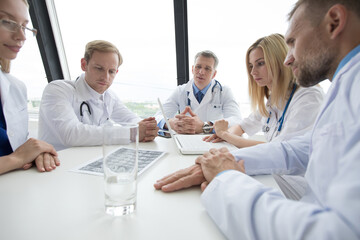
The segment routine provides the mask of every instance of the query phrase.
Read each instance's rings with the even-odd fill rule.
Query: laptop
[[[158,99],[158,103],[161,111],[164,118],[170,134],[177,147],[181,154],[187,155],[188,154],[197,154],[199,155],[209,151],[212,147],[218,149],[223,147],[227,147],[230,151],[238,149],[235,146],[226,142],[222,142],[216,143],[206,142],[202,140],[206,135],[200,134],[191,135],[187,134],[178,134],[174,131],[172,130],[167,117],[164,111],[163,106],[159,98]]]

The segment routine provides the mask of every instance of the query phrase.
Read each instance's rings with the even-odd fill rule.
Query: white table
[[[54,171],[47,173],[40,173],[34,168],[26,171],[18,170],[0,176],[0,240],[22,239],[88,239],[154,239],[158,240],[165,239],[208,239],[225,239],[222,234],[207,214],[200,201],[201,190],[197,187],[172,193],[164,193],[153,188],[153,183],[158,179],[178,169],[187,167],[194,163],[195,156],[179,154],[171,139],[158,138],[153,142],[140,144],[140,149],[153,149],[165,151],[168,153],[138,178],[137,210],[133,215],[119,217],[112,217],[104,213],[104,202],[103,181],[102,177],[76,173],[68,171],[80,164],[101,156],[102,147],[81,147],[64,150],[59,152],[61,166]],[[255,178],[266,185],[278,188],[275,182],[271,176],[259,176]]]

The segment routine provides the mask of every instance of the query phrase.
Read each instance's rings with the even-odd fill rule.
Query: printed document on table
[[[153,150],[138,150],[138,177],[147,169],[165,154],[165,152]],[[102,157],[95,159],[91,160],[72,169],[69,171],[94,175],[103,176],[103,158]],[[136,150],[124,147],[120,147],[110,155],[122,155],[121,161],[124,161],[123,165],[126,165],[126,156],[130,156],[134,154]]]

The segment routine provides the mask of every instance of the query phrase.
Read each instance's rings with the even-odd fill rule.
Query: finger
[[[40,154],[36,159],[35,161],[38,171],[43,172],[45,172],[45,169],[43,161],[43,154]]]
[[[143,119],[143,121],[154,121],[155,119],[155,117],[150,117]]]
[[[177,180],[182,177],[186,175],[184,169],[178,171],[168,175],[157,181],[154,185],[156,189],[160,189],[161,187]]]
[[[163,186],[162,185],[161,190],[164,192],[171,192],[176,191],[182,189],[188,188],[195,185],[199,185],[201,183],[195,184],[197,183],[196,179],[194,182],[194,176],[190,175],[191,176],[186,176],[177,180],[177,181],[171,183]]]
[[[55,164],[56,166],[60,166],[60,161],[58,157],[57,156],[53,156],[54,160],[55,160]]]
[[[200,156],[196,158],[195,161],[196,164],[200,164],[200,166],[202,162],[204,157],[202,156]]]
[[[224,141],[224,140],[218,137],[216,138],[211,142],[216,143]]]
[[[216,138],[216,135],[214,134],[211,135],[204,138],[203,139],[204,141],[209,142],[210,142]]]
[[[148,129],[147,131],[146,129],[145,136],[148,137],[153,137],[157,135],[158,129]]]
[[[54,168],[51,167],[51,160],[49,155],[47,154],[42,155],[44,156],[43,159],[44,167],[46,171],[50,171]]]
[[[48,159],[49,157],[49,162],[52,169],[55,169],[56,167],[55,159],[52,155],[48,154],[45,154]]]
[[[28,163],[26,164],[22,167],[24,170],[26,170],[32,167],[33,164],[32,163]]]
[[[210,153],[214,155],[218,153],[220,151],[218,149],[212,148],[209,150]]]
[[[184,110],[181,114],[186,115],[186,113],[187,113],[192,110],[191,109],[189,106],[186,106]]]
[[[225,153],[229,152],[228,148],[224,147],[220,148],[219,150],[221,153]]]
[[[197,116],[191,109],[190,106],[188,112],[192,117]]]

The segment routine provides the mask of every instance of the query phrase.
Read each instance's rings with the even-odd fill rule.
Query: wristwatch
[[[207,134],[211,132],[213,128],[212,127],[208,122],[204,122],[203,127],[203,133],[206,133]]]

